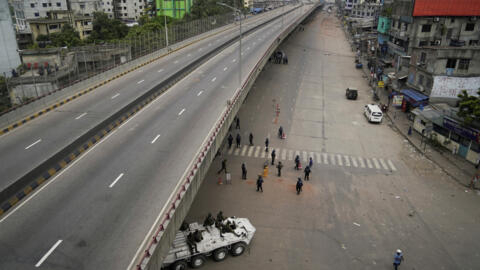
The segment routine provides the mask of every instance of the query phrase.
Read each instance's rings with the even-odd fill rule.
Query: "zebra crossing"
[[[304,164],[308,161],[311,156],[315,164],[320,164],[356,168],[364,168],[389,171],[398,171],[392,160],[388,159],[373,157],[369,157],[351,156],[342,154],[330,153],[309,152],[301,150],[285,149],[280,148],[270,148],[270,150],[275,149],[276,153],[276,159],[283,161],[293,161],[296,155],[300,157]],[[254,146],[244,145],[238,148],[234,146],[227,150],[227,155],[266,159],[270,158],[270,152],[265,151],[264,147],[260,146]]]

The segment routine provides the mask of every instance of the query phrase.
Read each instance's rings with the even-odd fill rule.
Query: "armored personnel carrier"
[[[230,217],[221,221],[217,220],[214,225],[201,225],[196,222],[189,224],[181,230],[177,232],[176,237],[172,245],[170,250],[163,263],[163,269],[168,268],[178,270],[186,269],[188,264],[192,268],[198,268],[204,265],[207,256],[212,256],[213,260],[217,261],[221,261],[225,259],[229,253],[233,256],[238,256],[244,253],[245,249],[250,243],[256,230],[247,218],[242,218]]]

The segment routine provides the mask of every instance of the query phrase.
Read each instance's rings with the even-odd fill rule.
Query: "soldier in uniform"
[[[215,224],[215,222],[214,218],[213,218],[211,213],[208,213],[208,214],[203,224],[204,227],[211,226]]]
[[[282,165],[281,161],[279,161],[277,166],[276,167],[278,171],[278,175],[280,178],[281,174],[281,170],[283,167],[283,163]]]
[[[223,212],[221,211],[219,211],[217,215],[217,221],[222,222],[224,221],[222,220],[226,220],[225,219],[223,215]]]

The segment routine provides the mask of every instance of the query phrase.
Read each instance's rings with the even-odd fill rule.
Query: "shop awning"
[[[404,100],[411,104],[413,107],[417,107],[421,105],[425,106],[428,102],[428,96],[422,94],[414,90],[410,89],[404,89],[400,91],[404,96]]]
[[[407,78],[408,76],[408,72],[398,72],[400,73],[396,74],[397,79],[401,80]]]

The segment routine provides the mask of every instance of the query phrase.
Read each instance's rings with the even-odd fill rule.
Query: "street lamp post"
[[[164,19],[165,33],[166,41],[167,53],[168,51],[169,44],[168,39],[168,29],[166,20],[166,16],[164,13]]]
[[[226,4],[221,2],[217,2],[218,5],[224,6],[231,9],[235,12],[238,13],[240,19],[239,26],[239,70],[239,88],[241,88],[242,78],[242,34],[242,14],[241,10],[238,9],[230,6]]]

